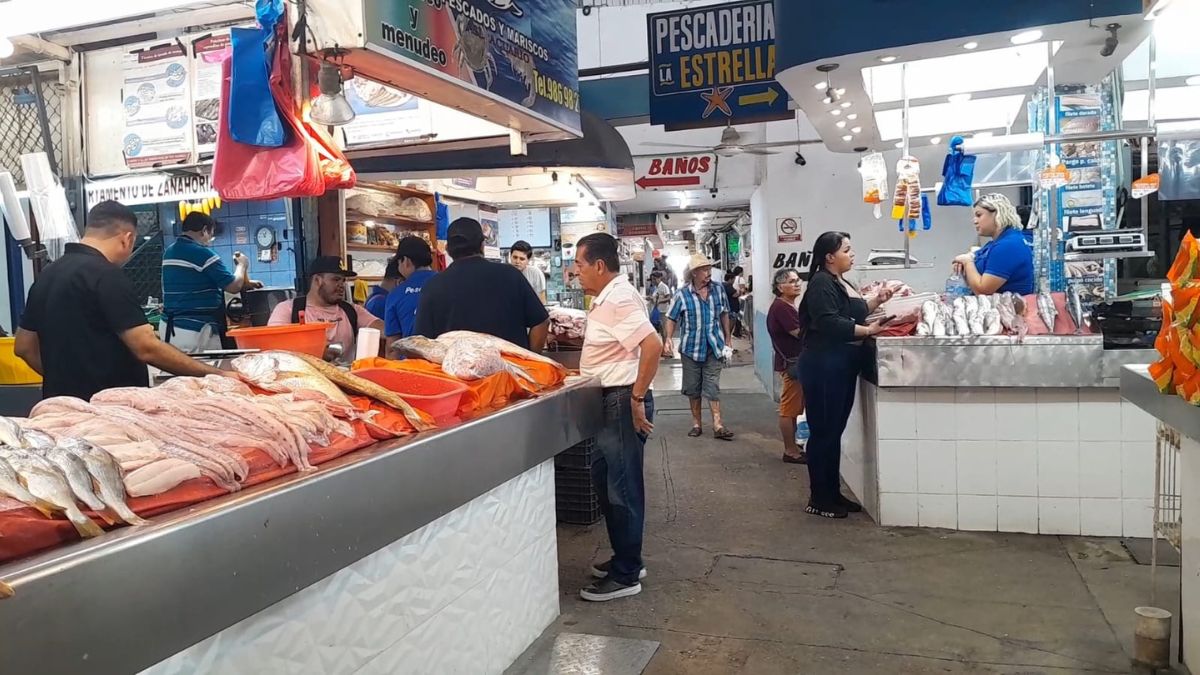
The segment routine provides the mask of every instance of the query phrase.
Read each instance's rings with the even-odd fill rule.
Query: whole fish
[[[447,346],[439,341],[422,336],[409,336],[393,342],[390,349],[402,356],[419,358],[439,365],[443,362],[447,352]]]
[[[52,517],[54,507],[43,500],[39,499],[29,492],[21,482],[17,473],[4,457],[0,456],[0,492],[12,498],[36,509],[48,518]]]
[[[352,404],[338,386],[312,367],[310,363],[296,354],[283,351],[267,351],[238,357],[232,361],[233,368],[249,381],[265,389],[278,393],[314,394],[337,406],[352,409]]]
[[[43,453],[53,448],[57,445],[57,441],[50,435],[42,431],[34,429],[24,430],[23,436],[24,444],[22,447],[39,451]]]
[[[476,342],[496,349],[503,354],[550,365],[558,369],[565,369],[561,364],[547,357],[492,335],[467,331],[451,331],[439,336],[438,341],[444,344],[451,345],[469,342]]]
[[[3,453],[11,467],[15,470],[30,493],[35,497],[51,505],[54,510],[63,512],[75,527],[80,536],[84,538],[98,536],[104,532],[99,526],[81,512],[75,503],[72,492],[65,478],[55,465],[31,452],[19,450],[8,450]]]
[[[1072,319],[1075,325],[1074,334],[1078,335],[1082,333],[1084,318],[1081,295],[1078,285],[1071,285],[1068,295],[1068,308]]]
[[[106,505],[95,493],[92,484],[92,478],[84,461],[79,457],[64,448],[56,446],[46,451],[43,456],[55,465],[61,471],[77,500],[85,504],[90,509],[97,512],[105,511]]]
[[[24,445],[23,431],[16,421],[8,417],[0,417],[0,445],[18,448]]]
[[[1043,290],[1037,294],[1037,306],[1038,314],[1047,327],[1049,335],[1054,333],[1056,319],[1058,314],[1053,298],[1049,292]]]
[[[294,354],[321,376],[345,390],[375,399],[397,410],[419,431],[434,428],[431,418],[426,414],[415,409],[398,394],[379,385],[329,364],[315,357],[299,354]]]
[[[74,438],[63,440],[63,449],[82,459],[97,488],[101,499],[120,519],[132,526],[143,525],[147,522],[132,511],[126,501],[126,493],[122,469],[114,457],[105,450],[85,440]]]

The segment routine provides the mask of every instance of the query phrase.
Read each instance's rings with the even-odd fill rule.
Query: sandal
[[[714,430],[714,438],[718,440],[729,441],[733,440],[734,436],[734,433],[723,427],[718,429]]]
[[[686,436],[694,438],[702,436],[703,434],[702,428],[698,426],[694,426],[687,434]]]
[[[830,519],[842,519],[847,518],[848,514],[846,509],[840,506],[830,507],[817,507],[810,503],[805,509],[806,513]]]
[[[800,464],[802,465],[807,464],[807,458],[806,453],[802,452],[796,456],[790,456],[785,453],[782,457],[783,463],[794,464]]]

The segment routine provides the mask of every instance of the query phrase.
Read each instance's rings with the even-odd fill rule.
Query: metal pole
[[[1055,73],[1053,64],[1054,52],[1053,41],[1048,41],[1046,46],[1047,54],[1047,100],[1046,133],[1048,137],[1057,132],[1055,121],[1057,106]],[[1058,188],[1048,190],[1047,203],[1048,210],[1046,222],[1049,222],[1050,260],[1059,260],[1059,244],[1062,234],[1061,230],[1062,224],[1057,216]],[[1058,158],[1058,149],[1056,145],[1044,150],[1046,157],[1046,168],[1052,168],[1052,162]],[[1047,287],[1050,282],[1047,278]]]
[[[1148,44],[1148,97],[1147,126],[1152,131],[1156,125],[1155,105],[1156,91],[1156,39],[1152,30]],[[1149,216],[1149,195],[1142,197],[1140,201],[1141,230],[1143,235],[1143,241],[1149,242],[1148,224]],[[1144,135],[1141,139],[1141,177],[1145,178],[1149,172],[1149,137]],[[1120,223],[1116,223],[1116,227],[1120,228]]]
[[[40,72],[36,66],[32,66],[23,69],[29,74],[36,99],[38,117],[43,143],[43,149],[47,156],[51,171],[62,180],[54,150],[42,87]]]
[[[910,154],[910,134],[909,130],[910,116],[910,103],[907,91],[907,63],[901,63],[901,93],[903,101],[902,118],[902,158]],[[911,239],[904,225],[906,218],[901,218],[901,234],[903,239],[904,265],[905,270],[911,268],[910,245]]]

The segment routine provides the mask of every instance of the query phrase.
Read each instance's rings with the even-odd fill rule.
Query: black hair
[[[398,242],[396,255],[392,258],[398,264],[401,259],[408,258],[417,269],[431,266],[433,262],[432,250],[428,242],[419,236],[410,235],[403,238]],[[451,256],[455,255],[451,251]]]
[[[523,240],[518,240],[511,245],[510,252],[520,252],[526,255],[527,258],[532,258],[533,248],[529,243]]]
[[[181,224],[181,232],[200,232],[206,230],[216,233],[217,228],[217,224],[210,216],[200,212],[190,212],[184,219]]]
[[[603,262],[609,272],[618,272],[620,267],[618,251],[618,243],[616,238],[606,233],[596,232],[581,238],[576,244],[576,255],[591,264],[598,260]]]
[[[390,279],[398,279],[403,278],[398,267],[399,261],[399,257],[391,257],[386,264],[383,277],[385,280]]]
[[[118,235],[124,230],[137,230],[137,216],[130,208],[116,201],[108,200],[99,203],[88,212],[86,229],[90,231],[102,232],[110,236]]]
[[[735,277],[740,275],[743,274],[744,270],[742,266],[737,266],[733,268],[732,273]]]
[[[838,252],[845,241],[851,238],[848,233],[837,231],[828,231],[821,234],[814,243],[810,270],[808,279],[813,279],[815,274],[825,270],[827,256]]]

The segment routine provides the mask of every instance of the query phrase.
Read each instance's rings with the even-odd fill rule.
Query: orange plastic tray
[[[468,390],[467,385],[445,378],[416,372],[384,368],[369,368],[354,371],[354,374],[399,394],[412,406],[430,415],[436,420],[454,417],[457,413],[461,398]]]
[[[327,330],[334,324],[326,322],[314,323],[244,328],[229,330],[228,335],[235,339],[239,348],[244,349],[275,350],[285,350],[307,354],[317,357],[323,357],[327,344]]]

